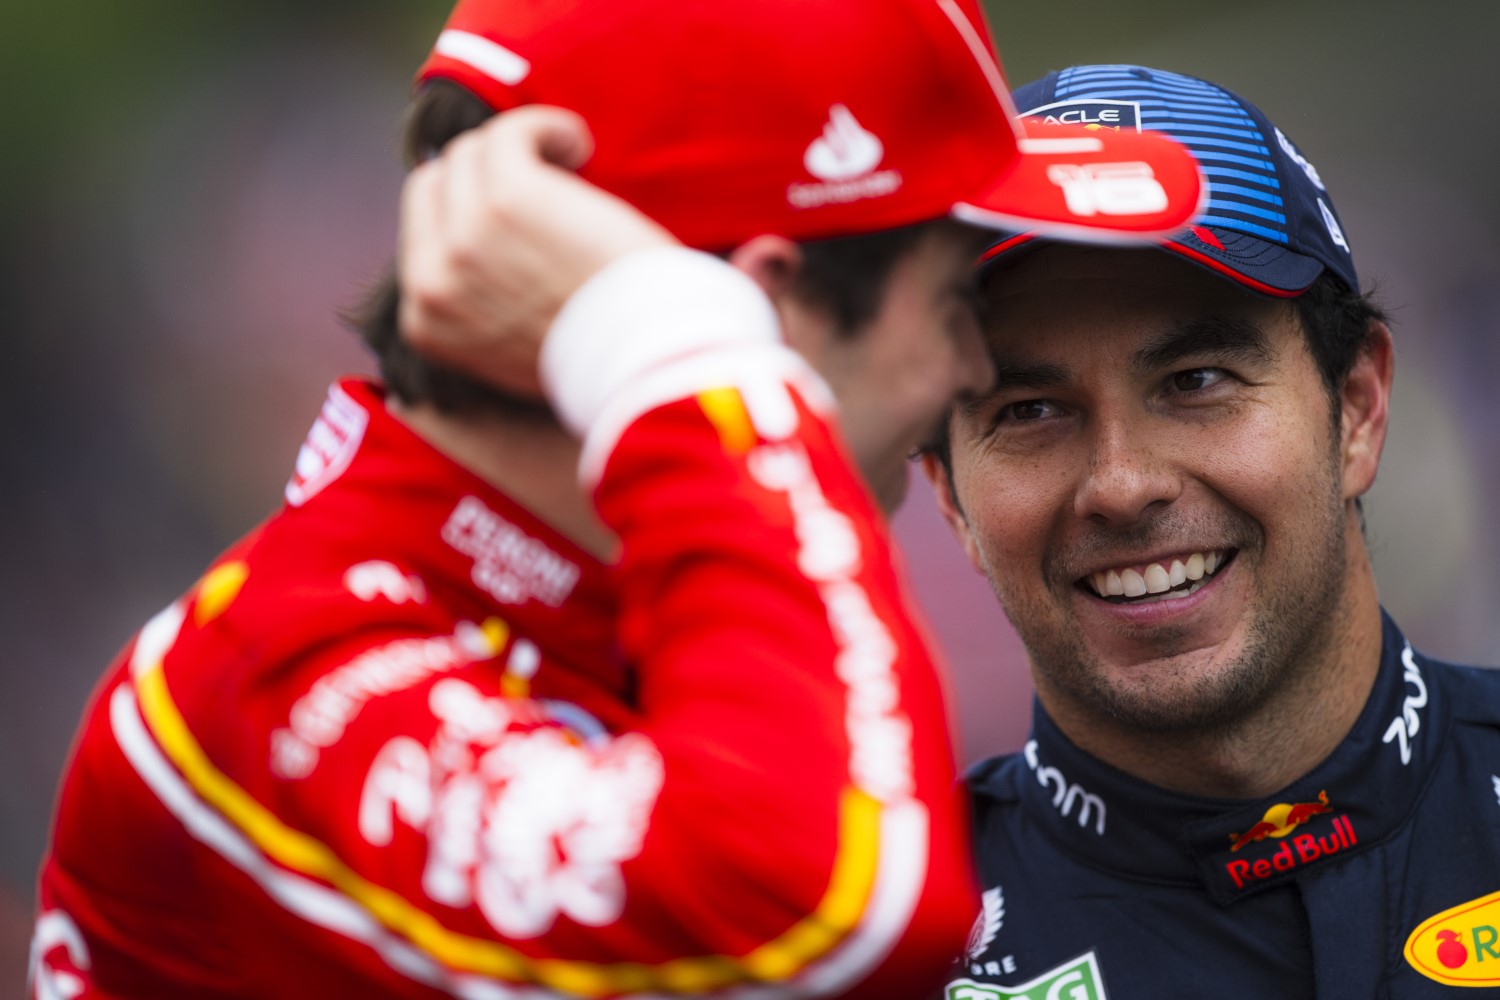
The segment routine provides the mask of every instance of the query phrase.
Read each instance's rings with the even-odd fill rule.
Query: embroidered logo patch
[[[1422,975],[1446,985],[1471,987],[1500,985],[1500,892],[1495,892],[1441,912],[1420,924],[1407,939],[1403,953],[1408,963]]]
[[[293,507],[301,506],[342,475],[358,451],[369,422],[369,413],[337,386],[333,386],[296,459],[295,470],[284,491],[286,501]]]
[[[1096,795],[1085,790],[1081,785],[1071,782],[1055,767],[1042,764],[1039,757],[1037,740],[1030,740],[1024,746],[1023,753],[1026,763],[1036,776],[1038,783],[1045,788],[1050,785],[1054,790],[1052,804],[1064,817],[1070,817],[1076,804],[1078,810],[1076,820],[1081,828],[1088,829],[1092,818],[1094,832],[1102,838],[1105,834],[1107,809],[1103,800]]]
[[[1048,124],[1063,124],[1083,127],[1092,131],[1107,129],[1117,132],[1124,130],[1141,132],[1141,114],[1139,101],[1104,99],[1090,99],[1056,102],[1022,112],[1021,117],[1038,119]]]
[[[432,900],[455,909],[475,905],[495,929],[512,938],[529,939],[544,933],[562,916],[586,926],[605,926],[619,919],[627,898],[621,865],[639,853],[663,779],[663,761],[653,742],[639,733],[627,733],[587,747],[559,725],[537,725],[529,715],[532,705],[487,696],[466,681],[446,677],[431,688],[429,704],[440,725],[428,745],[408,736],[395,736],[378,751],[366,776],[358,808],[358,829],[374,847],[390,846],[399,826],[416,830],[429,839],[421,886]]]
[[[1090,951],[1025,983],[1014,986],[980,983],[967,979],[961,979],[948,983],[945,992],[945,1000],[1063,1000],[1107,1000],[1095,953]]]
[[[534,538],[490,509],[476,496],[464,496],[450,515],[442,530],[442,539],[454,549],[473,558],[472,580],[502,604],[522,604],[533,599],[552,608],[560,607],[582,575],[579,566],[555,552],[541,540]]]
[[[1402,654],[1405,682],[1410,692],[1403,702],[1402,714],[1393,719],[1383,737],[1385,743],[1397,742],[1403,765],[1410,765],[1414,739],[1420,731],[1422,718],[1421,710],[1427,706],[1428,694],[1425,682],[1411,646],[1407,642]]]
[[[1248,844],[1262,840],[1268,837],[1281,838],[1286,836],[1313,816],[1331,811],[1326,791],[1320,791],[1317,802],[1279,803],[1269,808],[1262,819],[1245,832],[1231,835],[1231,852],[1237,851]]]
[[[971,961],[979,961],[987,951],[1003,925],[1005,909],[1002,889],[998,886],[984,891],[981,897],[981,911],[971,929],[966,950],[966,957]]]
[[[1237,890],[1257,882],[1261,882],[1319,860],[1351,849],[1358,843],[1358,837],[1348,814],[1340,814],[1331,822],[1331,832],[1320,836],[1313,833],[1298,834],[1282,841],[1274,853],[1257,857],[1236,858],[1224,864],[1224,870]]]
[[[820,183],[794,183],[787,189],[787,201],[795,208],[804,209],[849,202],[892,194],[902,186],[902,176],[897,170],[877,170],[885,154],[884,144],[875,134],[864,128],[845,104],[835,104],[830,107],[828,120],[821,133],[806,149],[803,166]]]

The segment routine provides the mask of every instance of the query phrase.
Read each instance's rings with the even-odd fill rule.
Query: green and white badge
[[[1107,1000],[1095,953],[1091,950],[1083,955],[1059,966],[1026,983],[1014,986],[1004,986],[975,982],[967,978],[949,982],[945,992],[945,1000]]]

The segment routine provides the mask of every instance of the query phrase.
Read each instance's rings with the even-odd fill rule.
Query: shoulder
[[[198,649],[224,667],[263,671],[276,664],[298,661],[336,644],[351,653],[389,637],[426,635],[453,631],[453,614],[441,601],[442,582],[428,580],[411,561],[370,544],[355,544],[352,535],[341,535],[282,512],[223,554],[177,601],[184,620],[178,640],[184,648]],[[219,673],[219,685],[229,678]]]
[[[1458,721],[1500,726],[1500,668],[1455,664],[1423,655],[1420,663],[1426,684],[1442,694],[1451,705],[1454,717]]]
[[[449,590],[442,580],[427,580],[399,557],[379,556],[344,541],[303,531],[275,517],[224,554],[178,599],[143,629],[130,651],[130,674],[143,699],[159,699],[203,750],[232,770],[262,771],[268,746],[274,769],[294,774],[298,769],[288,753],[332,746],[356,717],[377,702],[423,697],[428,681],[496,657],[507,639],[504,622],[468,616],[443,596]]]

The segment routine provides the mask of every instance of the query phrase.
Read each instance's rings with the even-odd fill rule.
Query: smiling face
[[[1346,593],[1364,559],[1353,499],[1369,487],[1384,430],[1384,396],[1372,428],[1356,400],[1331,401],[1290,304],[1259,297],[1160,252],[1049,246],[1030,253],[994,278],[985,293],[991,312],[988,334],[998,373],[994,392],[954,413],[950,429],[954,496],[939,487],[949,519],[976,565],[984,571],[1031,655],[1038,692],[1054,715],[1154,732],[1213,730],[1253,712],[1290,684],[1308,684],[1347,623]],[[1352,379],[1357,391],[1368,381],[1362,368]]]

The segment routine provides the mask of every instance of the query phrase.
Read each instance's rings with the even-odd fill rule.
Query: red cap
[[[1098,240],[1149,239],[1181,229],[1194,216],[1202,192],[1192,155],[1161,135],[1048,131],[1031,141],[1021,134],[977,4],[965,0],[460,0],[418,78],[455,80],[499,111],[525,104],[561,105],[582,114],[595,136],[596,152],[580,173],[650,215],[690,246],[719,251],[766,232],[801,240],[850,235],[953,215],[985,225],[1046,230],[1053,235]]]

